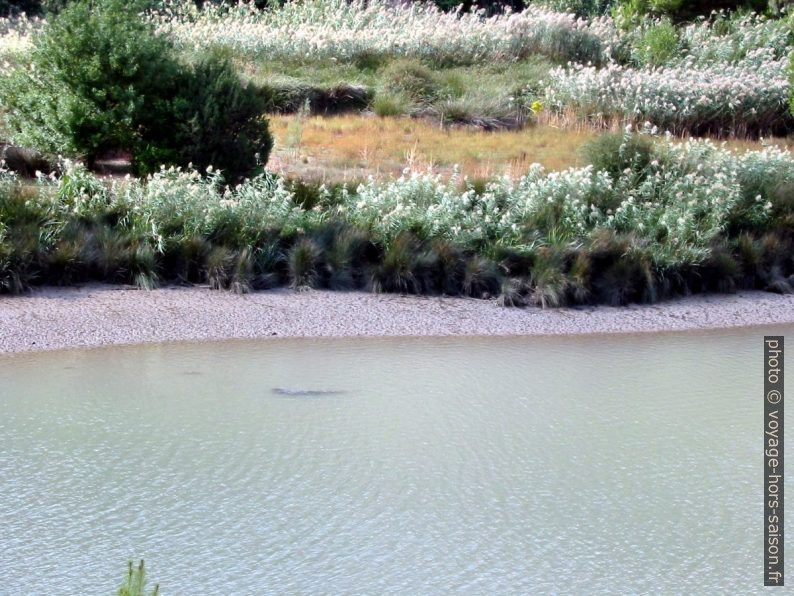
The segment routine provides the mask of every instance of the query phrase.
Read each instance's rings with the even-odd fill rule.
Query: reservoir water
[[[120,584],[128,559],[145,559],[149,575],[165,594],[442,594],[662,592],[749,593],[762,591],[762,338],[765,333],[794,335],[794,327],[680,334],[517,338],[294,340],[162,345],[0,356],[0,594],[111,594]]]

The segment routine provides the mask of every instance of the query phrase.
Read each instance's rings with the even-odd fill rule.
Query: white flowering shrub
[[[23,16],[11,18],[0,18],[0,61],[13,61],[17,59],[30,49],[31,34],[39,29],[44,21],[38,17],[30,18]],[[8,65],[3,65],[2,68],[8,68]]]
[[[787,59],[775,59],[768,50],[761,49],[752,51],[744,61],[735,64],[721,63],[703,67],[693,63],[650,69],[637,69],[612,63],[602,69],[578,64],[551,70],[547,83],[546,101],[549,106],[561,110],[572,105],[586,115],[600,114],[633,122],[647,121],[672,132],[740,132],[777,130],[788,118],[789,83],[786,75]]]
[[[322,221],[323,214],[317,211],[305,211],[296,205],[282,178],[264,175],[249,179],[233,187],[225,186],[220,172],[210,170],[205,177],[196,171],[170,167],[141,180],[132,180],[118,186],[113,193],[114,201],[130,211],[136,224],[151,234],[161,251],[169,238],[211,237],[220,232],[229,233],[224,239],[240,246],[255,244],[263,234],[273,231],[282,234],[289,234]]]
[[[765,188],[757,181],[774,180],[776,186],[794,183],[794,160],[789,152],[775,148],[740,154],[704,141],[680,144],[667,142],[642,179],[638,179],[635,172],[627,170],[614,181],[605,171],[595,171],[591,166],[550,173],[537,164],[517,182],[503,177],[488,184],[483,194],[477,194],[470,188],[460,192],[456,179],[446,182],[431,174],[405,173],[399,180],[386,184],[372,180],[349,195],[344,209],[348,220],[371,231],[379,241],[386,243],[405,230],[421,230],[424,235],[451,238],[464,245],[475,247],[492,244],[520,245],[534,234],[543,237],[553,234],[572,240],[585,240],[594,230],[607,229],[634,234],[665,246],[672,257],[691,256],[694,248],[703,256],[711,243],[725,231],[733,214],[739,210],[757,226],[765,223],[772,207],[768,197],[773,186]]]
[[[602,115],[621,118],[629,122],[649,121],[672,132],[708,132],[741,134],[784,130],[789,119],[788,102],[790,87],[786,70],[791,50],[789,24],[784,20],[751,14],[719,18],[709,21],[699,20],[677,29],[678,48],[655,67],[648,60],[659,58],[658,54],[649,54],[644,44],[648,33],[665,24],[659,19],[645,19],[639,26],[621,34],[620,41],[612,44],[618,53],[629,55],[635,67],[613,62],[602,68],[576,62],[553,70],[546,84],[546,102],[555,109],[575,108],[584,115]],[[528,100],[536,100],[536,93],[527,94]]]
[[[174,39],[185,47],[226,46],[246,54],[270,58],[330,59],[347,60],[363,54],[418,58],[441,63],[471,63],[496,59],[512,59],[538,53],[560,59],[601,62],[610,54],[612,44],[617,42],[617,32],[610,19],[600,18],[589,21],[572,15],[531,6],[522,12],[499,14],[487,18],[481,13],[445,13],[429,3],[392,4],[382,0],[365,1],[361,0],[291,0],[281,7],[263,11],[243,2],[235,6],[208,6],[198,10],[192,2],[178,1],[167,4],[163,11],[152,17],[160,30],[170,33]]]
[[[721,63],[735,63],[741,61],[747,64],[754,61],[758,64],[770,57],[775,60],[786,57],[790,51],[790,24],[784,19],[771,19],[752,13],[710,21],[696,21],[680,28],[678,33],[684,50],[676,60],[687,64],[702,65]],[[756,50],[768,50],[763,53]]]

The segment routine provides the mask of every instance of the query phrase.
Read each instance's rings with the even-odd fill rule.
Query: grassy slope
[[[541,80],[554,64],[541,57],[533,57],[524,61],[432,69],[435,84],[440,90],[440,98],[433,101],[419,101],[409,98],[402,104],[403,112],[414,112],[419,110],[446,111],[453,108],[474,116],[501,116],[515,111],[513,100],[520,88],[529,82]],[[274,87],[280,89],[299,89],[303,87],[331,88],[341,84],[366,87],[372,91],[376,99],[391,99],[394,93],[388,90],[391,74],[389,61],[357,64],[326,61],[308,63],[277,61],[255,61],[242,56],[237,58],[240,70],[244,77],[258,85]]]

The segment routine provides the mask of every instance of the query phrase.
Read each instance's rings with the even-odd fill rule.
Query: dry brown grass
[[[407,165],[420,169],[432,166],[435,171],[448,175],[457,163],[463,173],[471,178],[485,178],[506,173],[517,176],[523,174],[535,162],[554,170],[583,164],[579,149],[583,143],[594,135],[594,131],[566,131],[549,127],[528,127],[519,131],[486,132],[472,127],[441,128],[430,121],[405,117],[379,117],[364,115],[351,115],[306,118],[300,126],[296,116],[272,116],[270,122],[276,141],[275,149],[270,159],[269,168],[292,176],[331,181],[351,181],[372,175],[379,177],[398,176]]]
[[[441,128],[430,121],[405,117],[378,117],[359,113],[339,116],[301,118],[295,115],[273,116],[269,119],[277,143],[267,168],[289,176],[318,181],[337,182],[361,180],[370,175],[381,178],[399,175],[408,164],[417,169],[431,168],[442,174],[450,174],[456,164],[469,178],[485,178],[506,173],[515,176],[523,175],[532,163],[539,163],[551,171],[585,164],[580,148],[583,144],[603,130],[572,123],[566,128],[562,122],[543,122],[518,131],[487,132],[471,127]],[[741,150],[760,149],[761,141],[729,140],[726,145]],[[765,141],[789,148],[794,148],[794,139],[776,138]]]

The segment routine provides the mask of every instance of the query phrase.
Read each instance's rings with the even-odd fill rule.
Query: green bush
[[[634,175],[636,181],[644,177],[651,162],[654,158],[654,150],[653,145],[649,140],[638,135],[627,134],[606,133],[585,144],[583,150],[586,158],[596,170],[605,171],[614,179],[619,178],[628,168]]]
[[[418,103],[431,103],[441,98],[444,94],[443,86],[437,79],[434,73],[420,62],[412,60],[398,60],[393,62],[384,69],[383,74],[386,91],[392,94],[405,96]]]
[[[678,50],[679,39],[676,29],[668,19],[664,19],[649,28],[640,38],[636,49],[636,53],[638,61],[641,65],[654,66],[661,66],[675,56]]]
[[[241,83],[228,59],[213,54],[190,67],[180,63],[170,42],[139,16],[139,9],[146,5],[118,0],[82,1],[72,2],[35,37],[29,67],[18,67],[0,81],[0,102],[13,141],[51,156],[59,154],[85,160],[90,167],[99,157],[110,152],[130,153],[139,172],[150,172],[162,164],[216,166],[233,178],[248,174],[260,162],[265,163],[273,143],[263,114],[266,102],[253,87]]]
[[[44,153],[84,157],[90,162],[105,150],[136,151],[149,131],[169,121],[169,102],[178,90],[179,67],[175,61],[170,43],[163,37],[154,34],[150,26],[135,14],[135,7],[118,0],[106,0],[102,2],[74,2],[53,19],[34,41],[29,68],[18,68],[2,81],[2,102],[6,108],[6,121],[16,143],[37,149]]]
[[[214,54],[200,60],[183,78],[184,82],[173,105],[173,126],[160,128],[166,133],[160,138],[154,134],[147,147],[155,151],[151,158],[145,153],[139,156],[140,170],[151,170],[162,162],[182,164],[191,163],[202,171],[211,165],[223,171],[227,179],[237,179],[253,171],[258,164],[265,163],[274,143],[264,116],[266,101],[253,85],[242,83],[229,59]],[[160,154],[156,153],[160,147],[167,148]]]
[[[714,11],[727,10],[753,10],[757,12],[763,12],[770,8],[769,0],[620,0],[613,8],[613,15],[622,27],[628,28],[635,24],[643,15],[650,14],[667,16],[676,22],[688,21],[701,16],[707,16]]]
[[[562,12],[573,13],[580,17],[586,17],[599,15],[607,13],[610,8],[614,4],[614,0],[541,0],[540,3],[556,11]]]

